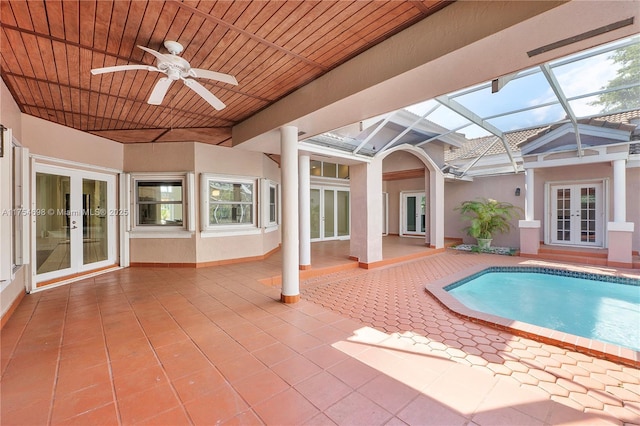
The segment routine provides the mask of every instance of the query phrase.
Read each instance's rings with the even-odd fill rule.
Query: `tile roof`
[[[445,152],[445,161],[450,162],[458,160],[473,159],[483,155],[483,151],[488,150],[484,155],[497,155],[506,153],[504,146],[500,141],[498,137],[492,135],[469,140],[460,148],[456,148],[452,147]],[[640,110],[634,110],[625,112],[577,120],[581,124],[586,124],[592,126],[596,126],[633,131],[637,125],[631,122],[640,120]],[[514,153],[519,152],[521,146],[538,138],[564,124],[564,122],[538,128],[528,129],[505,133],[506,138],[510,148]]]

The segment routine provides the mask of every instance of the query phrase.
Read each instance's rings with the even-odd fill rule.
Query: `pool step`
[[[607,266],[608,250],[604,249],[577,248],[565,247],[554,247],[543,245],[541,245],[537,256],[533,257],[555,261],[577,263],[602,266]]]
[[[608,249],[574,248],[560,248],[541,245],[537,255],[528,255],[524,256],[554,261],[577,263],[591,265],[604,266],[608,266]],[[640,256],[634,255],[632,261],[632,269],[640,269]]]
[[[595,258],[603,259],[607,259],[608,255],[608,249],[596,249],[586,248],[582,249],[574,248],[558,248],[542,245],[541,245],[539,250],[539,254],[565,255],[567,256]]]
[[[563,262],[579,263],[583,264],[603,266],[607,266],[608,261],[606,257],[602,258],[603,257],[586,256],[578,254],[565,254],[549,252],[547,253],[539,253],[537,257],[542,259],[549,260],[553,260]]]

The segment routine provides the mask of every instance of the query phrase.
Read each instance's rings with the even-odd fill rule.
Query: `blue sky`
[[[488,120],[493,125],[505,132],[552,123],[563,119],[566,113],[559,103],[555,94],[540,68],[536,68],[518,73],[521,75],[533,72],[520,78],[517,76],[506,84],[498,93],[492,94],[490,86],[455,97],[456,93],[467,92],[462,90],[451,95],[461,104],[481,117],[485,118],[522,109],[551,103],[555,104]],[[552,70],[564,95],[568,98],[583,96],[597,91],[606,86],[616,75],[620,66],[610,59],[611,51],[565,63],[566,57],[550,63]],[[455,128],[470,122],[442,105],[426,118],[449,129]],[[577,118],[600,114],[600,106],[589,105],[595,97],[588,97],[571,101],[571,107]],[[486,131],[478,126],[473,125],[458,131],[471,138],[489,135]],[[409,111],[421,115],[437,104],[433,99],[425,102],[408,107]],[[583,56],[585,52],[572,56],[577,57]],[[592,52],[603,50],[601,46]],[[640,42],[640,38],[636,37],[635,43]],[[615,42],[619,44],[629,39]]]

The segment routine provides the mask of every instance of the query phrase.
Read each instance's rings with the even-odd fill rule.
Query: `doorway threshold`
[[[111,265],[101,268],[80,273],[45,281],[36,283],[36,286],[28,293],[33,293],[61,286],[85,279],[90,278],[114,271],[121,269],[123,268],[119,265]]]

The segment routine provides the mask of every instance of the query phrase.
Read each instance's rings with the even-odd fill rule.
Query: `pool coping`
[[[474,310],[467,307],[444,289],[457,282],[488,269],[493,269],[491,265],[474,265],[473,266],[425,285],[425,290],[430,294],[445,308],[464,320],[478,323],[530,339],[572,350],[588,355],[637,368],[640,368],[640,352],[632,349],[555,330],[531,324],[513,320]],[[540,267],[531,267],[519,265],[511,268],[535,271],[540,271]],[[605,281],[610,275],[589,273],[585,275],[593,275],[602,276]],[[571,272],[561,268],[544,267],[548,269]]]

